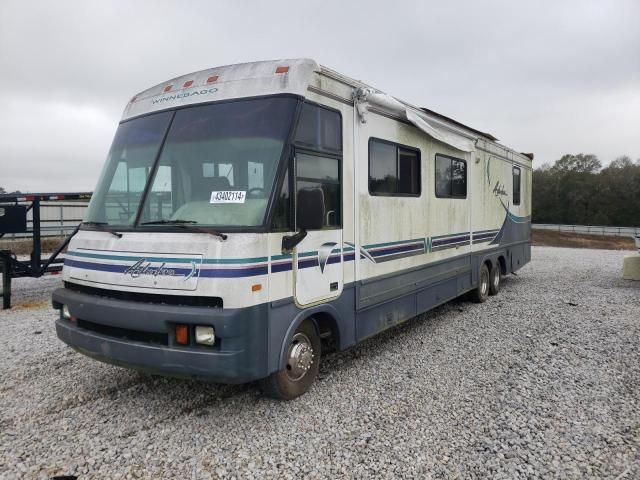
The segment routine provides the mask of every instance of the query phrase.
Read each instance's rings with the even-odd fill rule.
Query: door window
[[[341,200],[340,177],[340,159],[325,156],[299,152],[296,155],[297,174],[296,189],[297,194],[302,190],[318,190],[322,193],[321,197],[324,205],[323,228],[339,227],[341,224]]]

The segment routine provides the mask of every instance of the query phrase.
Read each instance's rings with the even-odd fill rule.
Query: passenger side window
[[[337,227],[341,225],[340,180],[340,160],[337,158],[326,157],[319,155],[297,152],[296,157],[297,178],[296,181],[296,196],[302,190],[321,190],[324,203],[324,210],[323,227]]]
[[[467,161],[439,154],[436,154],[435,161],[435,189],[436,197],[441,198],[467,198]]]
[[[521,199],[521,169],[518,167],[513,167],[513,205],[520,205]]]
[[[421,191],[420,168],[420,151],[414,148],[401,145],[390,142],[372,138],[369,142],[369,191],[371,195],[390,196],[419,196]]]

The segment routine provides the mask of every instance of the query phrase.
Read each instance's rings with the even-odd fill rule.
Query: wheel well
[[[338,328],[337,323],[334,317],[328,313],[324,312],[319,312],[312,314],[311,318],[316,325],[319,335],[323,339],[331,339],[337,343],[339,339],[339,332]]]
[[[498,259],[498,260],[501,270],[502,275],[507,275],[507,270],[505,257],[501,255]]]
[[[486,265],[489,271],[490,273],[492,268],[492,263],[490,259],[487,259],[484,261],[484,265]]]

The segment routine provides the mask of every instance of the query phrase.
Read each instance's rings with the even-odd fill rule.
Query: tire
[[[479,281],[478,285],[475,290],[471,291],[471,297],[474,302],[478,303],[482,303],[486,301],[489,295],[490,277],[489,271],[487,265],[483,264],[480,269],[479,276]]]
[[[298,328],[294,334],[286,350],[287,362],[285,369],[275,372],[262,381],[262,388],[265,394],[273,398],[281,400],[291,400],[305,393],[313,383],[318,373],[321,353],[321,342],[313,322],[307,318]]]
[[[492,268],[490,272],[490,276],[489,281],[490,279],[489,290],[489,295],[496,295],[500,292],[502,278],[501,269],[499,262],[497,262]]]

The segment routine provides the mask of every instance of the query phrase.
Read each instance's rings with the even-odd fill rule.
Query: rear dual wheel
[[[502,277],[499,263],[495,263],[490,270],[486,264],[483,264],[480,269],[478,286],[471,293],[472,300],[478,303],[482,303],[486,301],[490,295],[496,295],[500,289]]]
[[[271,397],[282,400],[291,400],[303,394],[310,388],[318,373],[321,350],[320,338],[312,321],[307,318],[298,328],[294,334],[287,348],[287,362],[285,368],[272,374],[262,381],[262,386],[264,393]]]
[[[479,276],[479,281],[478,285],[475,290],[471,291],[471,297],[474,302],[479,303],[483,303],[488,299],[490,287],[490,273],[488,268],[486,264],[483,264],[480,269]]]

